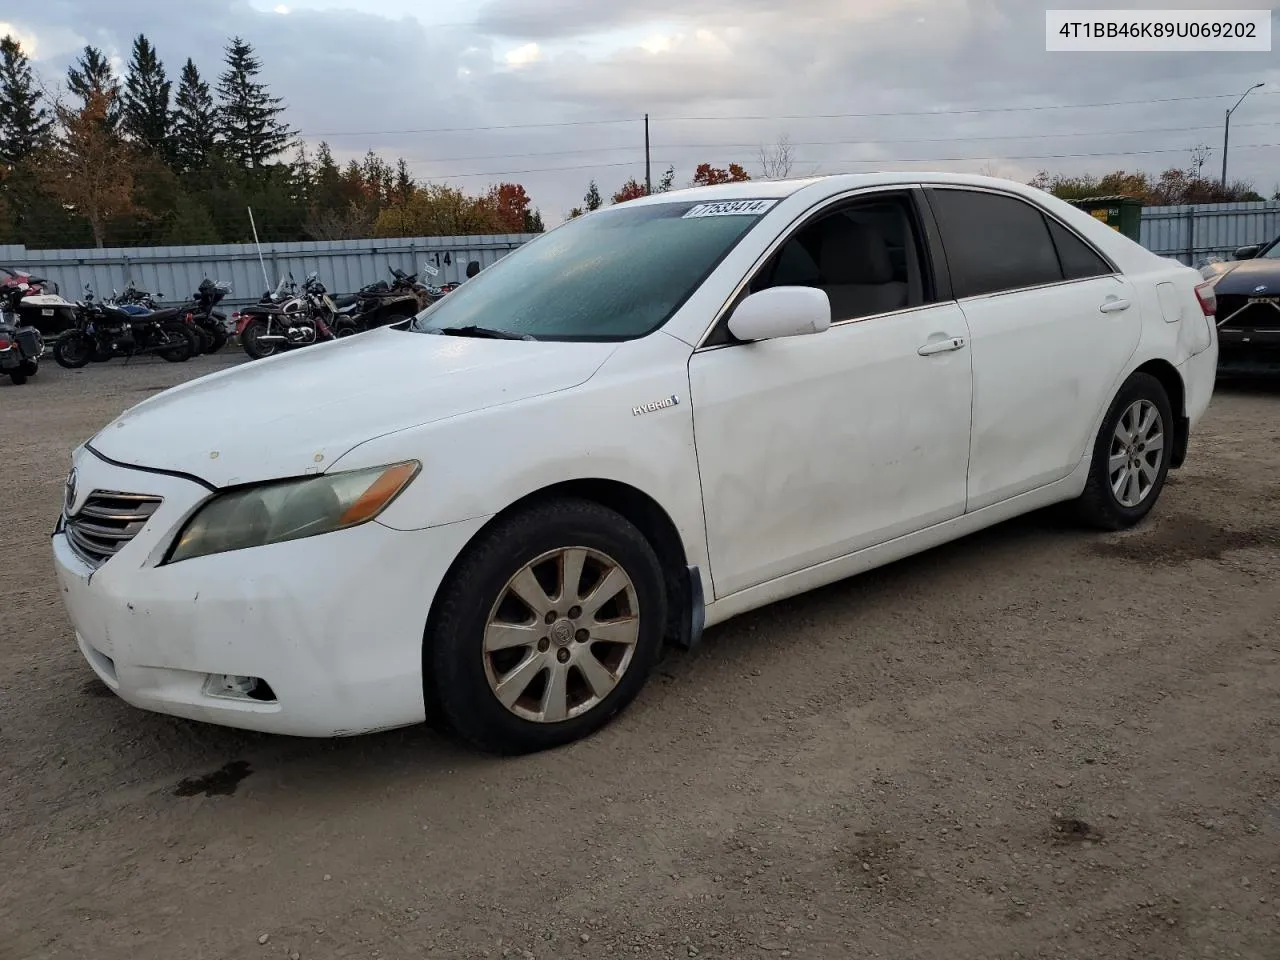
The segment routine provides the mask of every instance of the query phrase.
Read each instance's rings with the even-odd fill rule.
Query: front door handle
[[[1107,299],[1099,308],[1101,313],[1110,313],[1123,311],[1128,309],[1131,304],[1129,300],[1125,299]]]
[[[925,357],[962,349],[967,345],[964,337],[954,337],[930,342],[918,349],[918,354]]]

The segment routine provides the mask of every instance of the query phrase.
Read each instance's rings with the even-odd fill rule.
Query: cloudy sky
[[[700,161],[741,162],[754,171],[761,146],[785,135],[794,145],[797,174],[892,168],[970,170],[1029,179],[1039,168],[1073,173],[1189,165],[1193,146],[1209,145],[1208,170],[1220,168],[1223,112],[1247,86],[1266,82],[1233,117],[1230,176],[1250,179],[1268,196],[1280,183],[1280,57],[1275,53],[1157,54],[1046,53],[1044,10],[1070,4],[1004,0],[453,0],[43,0],[36,4],[5,0],[0,5],[0,30],[19,35],[46,83],[55,90],[78,49],[89,42],[124,61],[133,34],[146,32],[174,76],[188,55],[212,80],[229,33],[248,38],[264,61],[264,78],[289,105],[288,119],[311,144],[326,139],[341,158],[373,150],[408,159],[415,174],[476,190],[503,179],[523,182],[551,224],[578,202],[592,177],[606,194],[631,176],[643,179],[643,114],[650,113],[654,178],[671,163],[682,185]],[[1146,3],[1130,0],[1126,7],[1268,8],[1280,43],[1279,1],[1244,0]]]

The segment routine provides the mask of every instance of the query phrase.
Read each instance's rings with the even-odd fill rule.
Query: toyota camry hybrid
[[[63,598],[82,654],[103,682],[135,707],[279,734],[339,737],[432,720],[482,749],[517,753],[565,744],[595,731],[637,695],[665,644],[696,645],[704,627],[1049,505],[1070,501],[1084,524],[1110,531],[1137,524],[1153,507],[1213,394],[1217,353],[1213,291],[1195,270],[1153,254],[1076,208],[1023,184],[979,176],[908,173],[740,183],[644,197],[574,219],[524,245],[406,323],[205,376],[137,404],[75,450],[52,546]]]

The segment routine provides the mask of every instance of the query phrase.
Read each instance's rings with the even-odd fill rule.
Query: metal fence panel
[[[231,308],[256,301],[265,289],[273,288],[282,276],[291,273],[299,282],[314,270],[333,294],[350,293],[377,279],[390,279],[389,265],[422,276],[424,261],[439,268],[435,283],[464,280],[467,261],[475,259],[485,268],[535,235],[493,235],[489,236],[403,238],[263,244],[261,261],[254,245],[204,245],[200,246],[27,251],[23,246],[0,246],[0,264],[21,268],[55,282],[66,296],[78,298],[87,284],[99,297],[124,288],[131,282],[169,302],[186,299],[205,277],[232,282],[232,292],[225,302]],[[1240,245],[1266,242],[1280,234],[1280,201],[1153,207],[1142,210],[1141,243],[1154,252],[1197,267],[1211,257],[1226,257]]]
[[[121,291],[131,282],[170,303],[188,298],[204,277],[231,282],[233,291],[223,303],[232,308],[255,302],[266,289],[274,288],[280,277],[291,273],[298,282],[314,271],[332,294],[350,293],[377,279],[391,280],[390,265],[436,284],[464,280],[467,262],[475,259],[485,268],[535,235],[496,235],[492,236],[436,237],[263,244],[261,258],[253,245],[210,245],[169,247],[51,250],[28,250],[22,246],[0,246],[0,265],[23,269],[57,284],[61,292],[73,300],[82,296],[87,285],[99,297],[110,296],[113,290]],[[427,277],[422,267],[427,261],[440,270],[436,278]]]
[[[1188,265],[1200,266],[1211,257],[1228,257],[1238,246],[1268,242],[1280,234],[1280,201],[1152,207],[1144,208],[1141,229],[1141,243],[1148,249],[1161,255],[1175,258]]]

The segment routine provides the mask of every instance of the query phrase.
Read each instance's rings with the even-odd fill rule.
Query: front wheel
[[[221,350],[228,342],[228,336],[225,330],[220,326],[213,329],[208,329],[204,330],[207,340],[204,346],[204,354],[214,354]]]
[[[55,362],[62,367],[70,369],[78,369],[84,367],[95,357],[96,347],[85,335],[77,331],[73,331],[62,336],[55,342],[53,351]]]
[[[38,360],[33,359],[23,360],[22,372],[29,377],[34,376],[38,373],[39,365]]]
[[[263,359],[271,356],[276,353],[277,347],[276,342],[264,342],[259,338],[267,333],[267,320],[260,318],[249,321],[240,333],[240,341],[245,353],[253,360]]]
[[[1136,525],[1151,511],[1162,490],[1169,468],[1169,457],[1174,445],[1175,420],[1167,392],[1158,379],[1145,373],[1134,373],[1121,387],[1104,418],[1094,446],[1089,476],[1085,490],[1076,505],[1079,517],[1085,524],[1099,529],[1115,531]]]
[[[25,384],[29,377],[23,368],[17,368],[8,374],[13,385],[18,386]]]
[[[593,733],[623,709],[642,688],[658,656],[664,631],[667,601],[660,562],[645,536],[620,514],[588,500],[557,499],[518,513],[496,525],[469,548],[444,585],[423,646],[427,702],[453,732],[481,749],[504,754],[525,753],[564,745]]]

